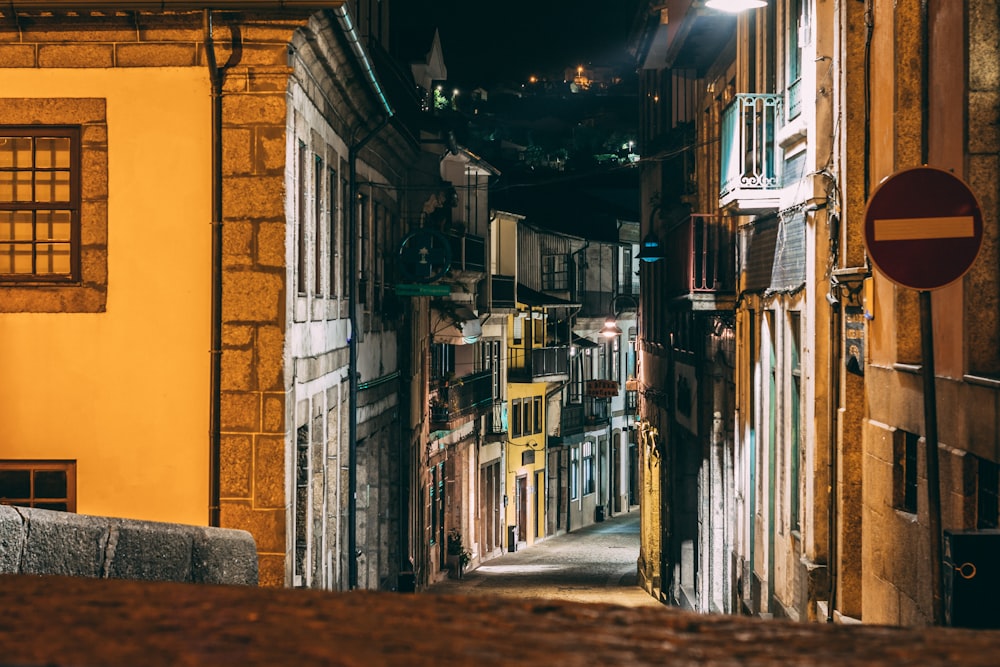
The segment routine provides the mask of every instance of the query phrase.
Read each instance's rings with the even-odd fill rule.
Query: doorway
[[[527,542],[528,507],[527,506],[527,476],[519,476],[516,480],[516,498],[517,524],[518,542]]]

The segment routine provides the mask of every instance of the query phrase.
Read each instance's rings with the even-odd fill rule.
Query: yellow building
[[[508,439],[506,447],[506,501],[505,515],[508,528],[508,546],[512,532],[516,537],[516,541],[530,545],[545,535],[545,482],[546,476],[545,437],[545,393],[548,383],[508,383]]]
[[[247,529],[257,541],[261,584],[332,588],[379,587],[394,579],[402,561],[398,526],[381,521],[397,473],[387,452],[398,440],[395,348],[398,319],[386,313],[387,257],[398,247],[401,202],[394,182],[415,160],[417,145],[398,128],[358,37],[355,21],[341,2],[256,2],[215,13],[207,4],[103,2],[101,11],[80,9],[79,3],[28,1],[0,9],[0,369],[0,465],[3,501],[95,514]],[[352,501],[358,478],[367,488],[363,507]]]

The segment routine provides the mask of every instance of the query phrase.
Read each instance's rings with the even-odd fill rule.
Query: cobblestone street
[[[447,579],[432,586],[428,592],[468,595],[525,598],[543,598],[582,602],[601,602],[629,606],[663,606],[637,586],[636,560],[639,553],[639,512],[633,511],[561,536],[549,538],[533,545],[488,561],[479,567],[465,573],[462,579]]]

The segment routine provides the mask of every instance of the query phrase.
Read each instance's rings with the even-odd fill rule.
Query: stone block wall
[[[243,585],[257,586],[258,581],[256,544],[247,531],[82,515],[22,507],[0,506],[0,574],[61,575],[96,578]]]

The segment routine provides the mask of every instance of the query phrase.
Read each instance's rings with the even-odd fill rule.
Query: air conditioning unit
[[[976,531],[944,531],[942,590],[944,605],[945,626],[985,629],[1000,629],[1000,606],[997,602],[1000,597],[1000,530],[980,530]]]

